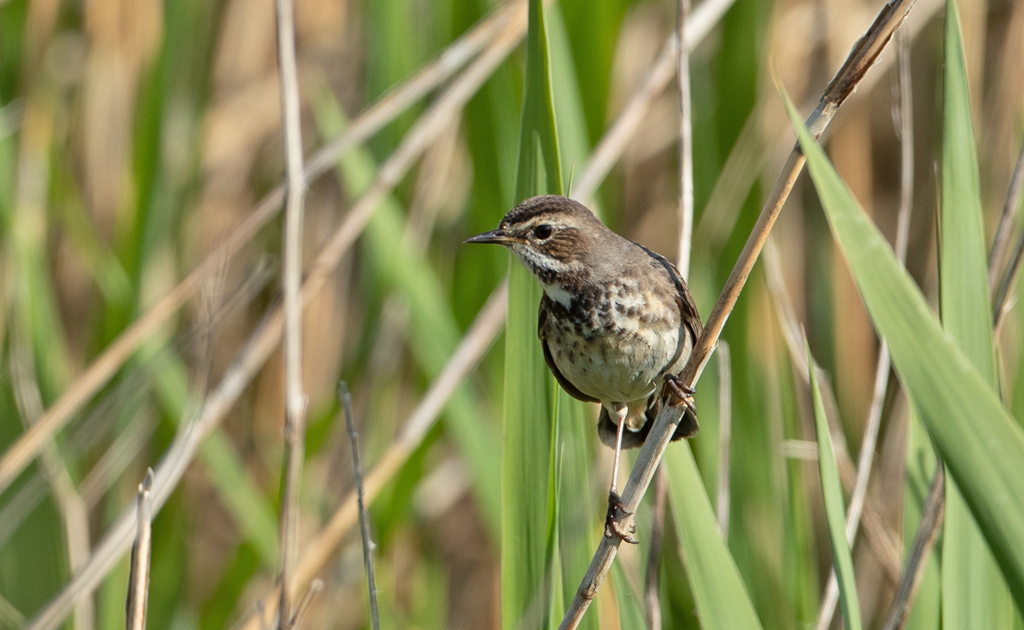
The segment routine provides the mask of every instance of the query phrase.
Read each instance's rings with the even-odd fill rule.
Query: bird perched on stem
[[[634,544],[635,525],[623,528],[622,521],[629,516],[615,488],[621,449],[637,447],[644,443],[660,407],[658,384],[663,378],[673,404],[686,404],[687,408],[672,440],[693,437],[699,428],[692,400],[693,390],[685,386],[676,375],[686,363],[703,328],[691,294],[674,266],[660,255],[611,231],[588,209],[576,201],[554,194],[525,199],[506,215],[495,230],[466,239],[465,243],[495,243],[507,247],[538,280],[545,291],[540,303],[538,332],[546,363],[563,389],[576,399],[602,404],[597,428],[601,441],[615,450],[605,534]]]

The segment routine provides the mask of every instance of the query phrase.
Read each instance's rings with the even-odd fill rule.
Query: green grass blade
[[[968,84],[956,2],[947,0],[945,22],[945,57],[943,111],[942,198],[940,218],[940,310],[945,329],[957,339],[960,348],[987,382],[995,386],[995,366],[987,278],[987,263],[978,166]],[[992,556],[955,482],[946,484],[946,508],[942,549],[942,613],[945,627],[971,629],[1009,628],[1012,607],[1008,591]]]
[[[874,325],[889,344],[893,362],[905,388],[917,402],[932,439],[959,486],[1006,579],[1018,607],[1024,607],[1024,475],[1020,475],[1020,462],[1024,461],[1024,432],[1005,410],[993,389],[939,324],[913,280],[898,262],[891,248],[855,200],[805,126],[786,95],[786,105],[808,161],[808,166],[834,235],[844,254]]]
[[[816,433],[818,448],[818,464],[827,523],[830,537],[834,567],[839,587],[840,604],[846,628],[850,630],[860,630],[862,626],[851,552],[846,538],[845,529],[846,518],[843,495],[823,401],[814,369],[810,369],[810,382],[813,398]],[[804,340],[808,358],[808,365],[813,365],[813,359],[806,338]]]
[[[554,383],[546,368],[537,338],[537,309],[540,297],[540,287],[528,271],[516,262],[511,260],[506,345],[502,494],[501,576],[502,580],[501,626],[506,629],[539,627],[548,614],[551,589],[561,589],[561,584],[553,585],[547,579],[549,465],[550,443],[555,417],[550,405]],[[526,68],[515,198],[516,202],[537,194],[562,192],[562,185],[544,10],[541,0],[530,0],[526,47]]]
[[[748,628],[762,628],[734,561],[719,533],[718,524],[688,443],[671,446],[665,456],[669,480],[669,490],[676,523],[676,534],[679,539],[689,582],[692,589],[703,630],[740,630]]]

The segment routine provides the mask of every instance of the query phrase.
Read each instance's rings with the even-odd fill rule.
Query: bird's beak
[[[507,236],[499,228],[491,231],[476,235],[465,240],[464,243],[468,244],[481,243],[489,243],[506,245],[512,243],[519,242],[519,240]]]

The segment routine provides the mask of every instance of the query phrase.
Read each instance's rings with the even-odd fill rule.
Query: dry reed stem
[[[303,169],[300,99],[296,60],[294,10],[291,0],[276,0],[277,51],[281,99],[282,124],[285,148],[287,186],[283,244],[283,294],[285,381],[285,412],[284,435],[286,446],[283,464],[285,476],[280,518],[280,568],[279,581],[282,585],[279,607],[279,629],[289,630],[293,625],[290,580],[298,550],[299,499],[305,448],[305,422],[307,402],[303,391],[301,355],[302,339],[302,300],[300,295],[302,280],[302,233],[304,200],[306,185]]]
[[[716,345],[718,338],[773,225],[806,160],[798,149],[794,148],[781,175],[768,199],[706,324],[705,329],[680,377],[684,385],[693,387]],[[866,34],[856,43],[846,61],[826,89],[816,109],[806,123],[815,136],[820,136],[838,109],[858,84],[912,7],[915,0],[892,0],[882,10]],[[626,511],[635,512],[682,414],[682,407],[674,408],[666,404],[659,415],[637,459],[622,496]],[[615,555],[620,541],[614,538],[603,538],[560,627],[564,630],[575,628],[600,587]]]
[[[363,474],[359,450],[358,434],[354,423],[351,402],[351,396],[345,382],[340,382],[338,390],[338,396],[344,412],[346,427],[350,440],[353,460],[354,478],[365,568],[366,572],[371,622],[373,630],[379,630],[379,617],[373,559],[373,551],[376,547],[371,537],[368,514],[365,503]]]
[[[719,445],[716,514],[722,539],[727,542],[730,512],[730,473],[732,388],[731,361],[729,344],[723,340],[719,344],[716,351],[719,373]]]
[[[664,532],[666,525],[666,509],[668,497],[668,480],[665,465],[658,467],[653,483],[654,502],[652,509],[652,524],[645,575],[644,590],[645,614],[648,628],[657,629],[662,628],[662,619],[660,601],[660,578],[661,562],[664,540]]]
[[[896,37],[898,60],[898,124],[897,131],[901,145],[901,160],[900,199],[897,218],[896,255],[901,264],[905,264],[913,197],[913,127],[909,40],[901,30]],[[863,509],[881,421],[882,409],[886,396],[891,364],[887,343],[883,338],[880,344],[876,368],[873,394],[858,459],[856,478],[847,513],[845,533],[848,544],[852,549]],[[816,630],[826,630],[834,615],[839,596],[837,577],[832,567],[817,619]]]
[[[944,466],[942,460],[937,460],[936,469],[931,482],[928,497],[926,501],[910,555],[899,580],[897,590],[888,615],[882,630],[900,630],[905,624],[922,579],[942,522],[944,513]]]
[[[1023,142],[1009,182],[1007,195],[994,236],[989,258],[989,276],[990,292],[995,292],[997,288],[997,283],[1000,278],[998,271],[1006,254],[1006,249],[1009,245],[1009,238],[1018,210],[1022,191],[1024,191],[1024,144]]]
[[[803,347],[801,327],[795,315],[782,278],[780,256],[773,240],[769,239],[764,250],[765,274],[768,286],[790,357],[805,385],[809,385],[807,354]],[[851,493],[856,481],[857,473],[851,458],[839,418],[835,395],[831,385],[831,378],[812,357],[812,367],[818,380],[833,443],[841,481],[845,490]],[[870,500],[863,508],[862,520],[868,537],[868,541],[886,572],[894,581],[898,580],[901,564],[901,550],[895,535],[885,523],[875,500]],[[789,446],[799,448],[795,455],[803,459],[817,461],[817,443],[813,441],[789,441]],[[791,457],[795,454],[784,452],[784,456]]]
[[[1000,239],[1000,231],[997,232],[990,258],[989,277],[992,282],[998,275],[997,270],[1004,254],[996,251],[1005,246],[1008,240],[1009,228],[1003,228],[1003,223],[1010,223],[1009,219],[1003,219],[1015,213],[1019,207],[1024,186],[1024,145],[1023,143],[1012,174],[999,228],[1006,234]],[[1001,278],[993,300],[993,309],[994,333],[998,334],[1004,320],[1011,288],[1015,284],[1024,256],[1024,230],[1022,230],[1014,249],[1012,257]]]
[[[689,276],[689,269],[694,217],[693,149],[692,142],[691,91],[689,61],[689,46],[677,46],[678,55],[676,64],[679,114],[679,145],[678,149],[679,169],[679,190],[678,201],[679,225],[677,266],[680,274],[685,281]],[[676,41],[685,41],[685,28],[690,8],[689,0],[677,0],[677,18]]]
[[[144,630],[146,625],[152,542],[151,524],[152,520],[152,509],[151,494],[154,476],[152,468],[148,468],[143,482],[139,484],[136,505],[136,533],[131,552],[129,580],[126,607],[126,630]]]
[[[29,430],[22,434],[0,457],[0,492],[4,491],[38,453],[48,438],[62,429],[72,417],[117,371],[147,338],[195,294],[203,280],[215,272],[222,257],[230,258],[239,251],[266,225],[277,215],[285,199],[285,186],[282,182],[258,202],[249,216],[177,285],[123,331],[60,396]],[[495,39],[511,31],[522,33],[525,29],[526,0],[513,0],[494,12],[448,46],[438,58],[364,111],[343,134],[317,151],[304,169],[306,179],[312,182],[329,170],[339,156],[371,137],[425,95],[451,77],[480,51],[492,45]]]

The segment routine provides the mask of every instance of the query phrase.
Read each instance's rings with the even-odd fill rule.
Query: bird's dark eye
[[[546,239],[552,235],[553,229],[551,225],[547,224],[542,224],[534,227],[534,236],[538,239],[542,240]]]

